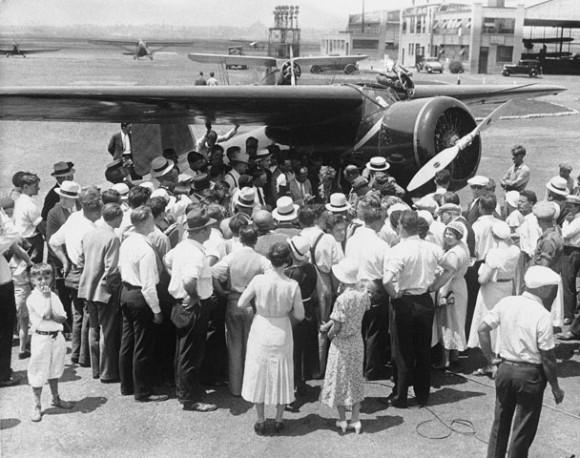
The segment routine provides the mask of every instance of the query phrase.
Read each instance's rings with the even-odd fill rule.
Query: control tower
[[[294,58],[300,56],[300,29],[298,26],[298,20],[299,6],[294,6],[283,5],[281,6],[276,6],[274,10],[274,26],[269,29],[268,56],[283,59],[287,59],[291,58],[291,54],[290,47]]]

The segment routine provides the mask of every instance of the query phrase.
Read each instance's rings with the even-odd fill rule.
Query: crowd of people
[[[105,189],[74,181],[74,163],[54,163],[55,184],[41,206],[37,201],[39,176],[23,171],[14,174],[12,195],[1,200],[0,285],[2,315],[0,337],[0,385],[18,384],[9,371],[14,321],[18,321],[19,359],[31,358],[27,378],[34,391],[33,422],[42,420],[41,388],[48,379],[55,407],[70,408],[58,393],[58,379],[64,370],[65,338],[72,342],[71,363],[91,368],[93,377],[103,383],[120,383],[120,393],[141,402],[168,400],[161,387],[175,384],[176,397],[185,410],[208,412],[218,408],[207,401],[205,386],[228,386],[231,395],[255,404],[257,418],[254,429],[260,435],[265,431],[265,405],[276,405],[275,431],[284,429],[283,411],[308,389],[307,380],[324,379],[320,402],[338,410],[337,429],[362,431],[359,415],[365,381],[393,377],[394,387],[388,398],[392,406],[406,409],[411,385],[418,405],[429,405],[431,369],[447,369],[457,363],[459,353],[480,346],[487,361],[475,374],[497,376],[498,404],[488,456],[504,456],[515,406],[530,412],[516,418],[511,451],[529,449],[538,424],[544,388],[549,381],[557,403],[564,398],[555,373],[553,326],[572,325],[559,339],[580,338],[575,279],[580,269],[580,197],[567,164],[560,164],[560,174],[548,181],[544,200],[526,188],[530,177],[522,145],[512,149],[514,164],[500,181],[503,191],[496,190],[494,179],[478,175],[468,180],[474,199],[461,203],[458,194],[449,190],[452,180],[448,169],[437,173],[433,192],[412,200],[389,173],[389,163],[381,156],[359,165],[317,154],[305,155],[273,145],[260,149],[257,140],[249,137],[245,151],[238,147],[222,148],[219,137],[210,127],[193,152],[187,153],[188,170],[179,170],[176,152],[168,149],[152,161],[150,175],[144,179],[133,172],[131,150],[128,124],[109,149],[115,161],[107,167],[107,177],[113,184]],[[508,381],[528,382],[531,376],[542,380],[525,400]],[[441,348],[440,356],[431,361],[434,346]]]

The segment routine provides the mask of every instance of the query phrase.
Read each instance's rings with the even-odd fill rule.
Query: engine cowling
[[[402,186],[406,186],[417,171],[437,153],[455,144],[456,141],[470,132],[476,127],[476,122],[469,110],[462,102],[450,97],[441,96],[431,98],[397,102],[388,107],[384,112],[384,121],[380,133],[378,151],[390,161],[392,172]],[[456,190],[465,186],[467,179],[473,176],[478,167],[481,155],[481,145],[480,138],[476,137],[471,145],[460,153],[449,167],[452,177],[451,190]],[[432,183],[416,190],[416,194],[424,194],[432,186]]]

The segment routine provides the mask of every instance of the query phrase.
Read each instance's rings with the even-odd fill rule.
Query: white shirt
[[[218,86],[219,84],[219,83],[217,79],[213,77],[210,77],[207,81],[207,85],[210,86]]]
[[[233,193],[234,188],[238,188],[238,182],[241,175],[235,169],[232,169],[225,175],[224,180],[230,185],[230,189]]]
[[[395,231],[391,225],[389,218],[386,218],[385,222],[378,234],[379,238],[387,243],[389,247],[392,247],[398,243],[399,243],[400,239],[399,234]]]
[[[68,257],[73,264],[78,265],[79,263],[79,258],[82,252],[82,239],[84,235],[92,230],[97,226],[94,223],[85,217],[83,212],[80,211],[72,214],[56,233],[53,234],[49,241],[50,246],[60,246],[65,245],[67,254]]]
[[[121,275],[123,281],[131,285],[141,287],[141,292],[145,300],[153,312],[157,314],[161,312],[156,287],[159,280],[159,274],[157,266],[157,261],[155,252],[147,238],[143,235],[132,231],[121,244],[119,258],[119,268]]]
[[[183,299],[189,296],[183,285],[183,279],[186,277],[194,277],[197,281],[197,293],[200,299],[208,299],[213,293],[213,287],[211,270],[207,256],[204,247],[196,241],[188,238],[180,243],[174,248],[168,252],[164,258],[164,262],[171,275],[171,280],[167,291],[176,299]]]
[[[403,238],[397,245],[390,249],[388,259],[385,265],[385,274],[389,272],[394,274],[394,279],[398,281],[399,290],[412,295],[418,295],[426,293],[429,287],[434,281],[437,268],[443,261],[444,257],[444,253],[442,249],[433,243],[420,239],[418,235],[405,238]]]
[[[374,230],[365,226],[358,228],[352,236],[347,240],[345,252],[347,258],[355,260],[359,266],[357,280],[371,280],[383,279],[384,264],[387,258],[389,247],[387,243],[380,239]]]
[[[569,246],[580,247],[580,213],[577,213],[572,221],[564,220],[562,227],[562,236],[564,239],[564,245]]]
[[[492,215],[482,215],[474,223],[472,227],[475,237],[475,256],[478,261],[483,260],[489,250],[497,246],[492,234],[492,227],[495,222],[500,221]]]
[[[331,272],[332,266],[338,263],[343,257],[337,248],[337,245],[333,236],[329,234],[325,234],[318,226],[312,226],[314,227],[303,228],[300,235],[304,236],[310,241],[311,247],[314,247],[316,240],[321,233],[323,234],[318,243],[314,251],[316,264],[320,271],[327,274]]]
[[[33,237],[36,233],[36,227],[40,224],[42,220],[40,207],[37,204],[31,197],[25,194],[20,194],[14,205],[13,218],[15,226],[18,231],[23,238],[28,238]]]
[[[549,351],[555,347],[550,312],[546,310],[541,301],[538,297],[528,292],[524,292],[521,296],[510,296],[501,300],[488,312],[483,321],[493,329],[499,326],[500,331],[498,347],[500,356],[508,361],[525,362],[536,364],[541,364],[541,358],[540,351]]]
[[[0,207],[0,285],[2,285],[10,282],[12,278],[10,267],[6,259],[3,254],[11,248],[14,243],[18,241],[20,235],[16,229],[11,219],[6,214],[4,210]]]
[[[228,280],[228,289],[233,292],[241,294],[250,282],[256,275],[263,274],[272,269],[270,261],[250,247],[243,246],[235,252],[227,255],[219,262],[211,268],[212,276],[221,282]]]
[[[520,243],[519,243],[521,251],[527,254],[531,257],[534,255],[538,240],[542,233],[542,231],[535,216],[532,212],[524,217],[524,220],[517,231],[520,238]]]
[[[123,147],[123,155],[127,155],[131,154],[131,144],[130,137],[127,133],[121,132]]]
[[[220,230],[216,228],[211,228],[209,239],[203,243],[204,248],[207,256],[213,256],[219,261],[225,257],[226,255],[225,240]]]
[[[52,308],[52,315],[61,317],[66,319],[67,316],[63,306],[59,298],[55,293],[51,292],[48,297],[35,288],[25,302],[29,313],[31,328],[31,332],[35,332],[36,330],[48,332],[61,331],[63,330],[63,325],[53,320],[48,320],[43,318],[49,307]]]

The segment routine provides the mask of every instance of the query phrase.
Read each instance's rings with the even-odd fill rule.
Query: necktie
[[[264,205],[263,193],[263,189],[260,187],[257,188],[258,193],[259,201],[262,206]]]

